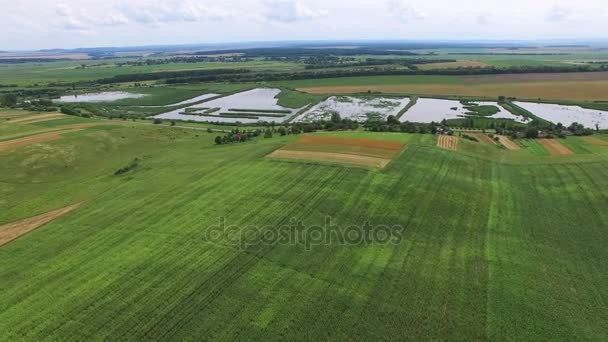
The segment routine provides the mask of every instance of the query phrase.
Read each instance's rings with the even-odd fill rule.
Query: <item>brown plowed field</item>
[[[506,148],[510,150],[517,150],[521,149],[521,147],[509,138],[505,136],[496,135],[499,137],[499,142]]]
[[[457,137],[445,135],[440,135],[438,139],[438,141],[437,146],[441,148],[449,150],[456,151],[458,150],[458,147],[459,141]]]
[[[403,149],[404,145],[396,142],[366,139],[333,137],[323,136],[305,136],[297,141],[282,148],[272,153],[268,157],[273,158],[288,159],[307,160],[340,163],[372,167],[383,168]]]
[[[575,153],[567,147],[559,142],[558,140],[552,139],[538,139],[538,142],[543,145],[544,148],[552,155],[557,155],[555,156],[564,155],[574,155]]]
[[[0,247],[16,239],[21,236],[30,232],[62,216],[79,207],[80,203],[76,204],[59,209],[43,214],[0,226]]]

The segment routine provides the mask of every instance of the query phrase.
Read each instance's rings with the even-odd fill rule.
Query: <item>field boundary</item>
[[[0,247],[5,245],[34,230],[78,208],[82,203],[77,203],[72,205],[58,209],[42,214],[3,225],[0,225]]]
[[[321,152],[311,151],[301,151],[285,150],[279,149],[268,155],[269,158],[308,161],[325,162],[335,164],[346,164],[371,167],[380,168],[385,168],[391,161],[391,159],[380,158],[346,153]]]
[[[509,138],[505,136],[501,135],[497,135],[497,136],[499,139],[500,144],[509,150],[519,150],[522,148],[521,147]]]

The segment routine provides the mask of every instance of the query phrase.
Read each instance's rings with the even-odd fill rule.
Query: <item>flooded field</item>
[[[471,102],[464,106],[460,101],[428,98],[419,98],[416,104],[405,113],[400,119],[401,123],[406,121],[424,123],[436,122],[440,122],[445,119],[446,120],[464,118],[473,116],[471,112],[467,107],[478,105],[481,106],[490,106],[494,107],[499,111],[495,114],[482,117],[497,119],[509,119],[523,123],[527,122],[526,118],[514,115],[506,110],[495,102]]]
[[[153,117],[163,119],[191,121],[233,123],[239,122],[243,123],[274,122],[280,123],[289,120],[301,110],[301,108],[297,109],[288,108],[280,106],[276,97],[280,94],[280,89],[263,88],[259,88],[201,103],[195,107],[183,108],[158,115]],[[199,99],[188,103],[203,101]],[[218,95],[207,97],[210,98]]]
[[[513,114],[495,102],[473,102],[481,106],[494,106],[499,109],[499,113],[489,116],[488,117],[488,118],[499,119],[509,119],[522,123],[527,123],[531,120],[522,116],[518,116]]]
[[[338,97],[333,96],[315,106],[308,111],[301,117],[296,120],[298,122],[312,122],[322,120],[330,120],[334,113],[338,113],[343,118],[348,118],[355,121],[363,122],[371,118],[378,118],[385,119],[390,115],[397,116],[401,110],[407,106],[409,102],[409,98],[374,98],[370,99],[344,96]]]
[[[596,124],[601,129],[608,129],[608,112],[604,111],[583,108],[579,106],[569,106],[565,105],[525,102],[515,102],[515,104],[525,109],[535,115],[541,118],[554,123],[561,123],[565,126],[569,126],[575,122],[583,125],[588,128],[596,128]]]
[[[144,108],[158,108],[167,107],[182,106],[202,101],[212,98],[220,96],[220,94],[210,93],[209,94],[205,94],[186,100],[176,103],[166,105],[150,106],[139,106],[137,107]]]
[[[126,99],[141,98],[147,96],[143,94],[138,94],[126,92],[119,92],[107,92],[95,93],[76,95],[71,95],[63,96],[54,101],[68,103],[87,102],[91,103],[96,102],[111,102]]]

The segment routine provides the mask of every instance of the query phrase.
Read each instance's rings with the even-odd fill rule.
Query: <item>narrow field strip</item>
[[[402,144],[397,142],[391,141],[377,140],[358,138],[348,138],[325,136],[306,136],[297,141],[300,143],[328,144],[342,145],[353,146],[359,146],[385,149],[392,150],[400,150],[405,146]]]
[[[67,130],[56,131],[45,133],[37,134],[21,138],[4,141],[0,143],[0,152],[10,150],[29,145],[47,142],[53,141],[61,139],[61,134],[73,131],[75,130],[65,129]]]
[[[36,216],[0,226],[0,247],[46,224],[66,214],[79,207],[81,203],[79,203],[62,208]]]
[[[470,135],[476,138],[482,143],[486,144],[493,145],[495,144],[494,140],[487,135],[482,133],[472,133]]]
[[[575,153],[567,147],[559,142],[558,140],[552,139],[538,139],[538,141],[552,156],[569,155],[574,155]]]
[[[107,125],[112,123],[103,123],[100,122],[96,123],[76,124],[74,125],[65,126],[58,130],[53,131],[44,133],[27,136],[20,138],[2,141],[0,141],[0,152],[10,150],[21,147],[30,145],[58,140],[62,138],[62,134],[74,132],[82,130],[88,128],[101,125]]]
[[[521,148],[519,145],[514,142],[509,138],[505,136],[499,135],[496,136],[499,138],[500,145],[501,144],[506,148],[510,150],[520,150]]]
[[[326,152],[302,151],[282,150],[278,150],[267,156],[270,158],[282,159],[303,160],[340,163],[364,166],[379,168],[383,168],[390,163],[391,159],[388,159],[373,157],[349,154]]]
[[[438,139],[437,146],[444,149],[448,150],[457,151],[458,149],[459,142],[458,138],[453,136],[441,135]]]
[[[47,121],[54,119],[67,117],[67,115],[59,113],[53,113],[51,114],[46,114],[31,116],[24,118],[17,119],[8,121],[11,123],[33,123]]]
[[[586,137],[582,137],[581,139],[590,144],[596,146],[608,146],[608,141],[596,137],[588,136]]]

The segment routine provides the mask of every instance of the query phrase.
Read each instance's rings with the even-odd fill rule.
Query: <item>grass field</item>
[[[603,100],[608,99],[608,73],[595,73],[560,74],[498,75],[472,76],[380,76],[341,78],[279,82],[278,84],[314,94],[345,94],[366,92],[370,91],[397,94],[456,96],[462,96],[496,98],[500,96],[516,97],[523,99],[563,100],[584,101]]]
[[[239,63],[206,62],[196,63],[178,63],[143,66],[118,66],[110,61],[107,65],[99,66],[93,66],[100,61],[57,61],[59,62],[43,63],[5,64],[0,64],[0,84],[12,84],[23,86],[37,84],[41,85],[54,82],[67,82],[88,81],[120,75],[155,72],[171,71],[245,68],[257,71],[289,71],[303,69],[303,65],[294,63],[275,61],[255,61]],[[87,65],[86,69],[80,66]]]
[[[407,146],[385,170],[270,160],[264,157],[299,137],[275,137],[237,145],[213,146],[214,133],[127,122],[124,127],[68,136],[56,141],[0,153],[0,226],[81,202],[80,208],[0,248],[0,340],[166,339],[280,339],[349,340],[392,339],[433,340],[604,340],[608,339],[606,236],[608,198],[603,191],[608,187],[606,147],[594,146],[591,154],[560,157],[536,156],[527,149],[510,151],[461,139],[458,152],[441,150],[432,135],[355,132],[317,135],[395,141]],[[399,239],[390,243],[362,241],[322,244],[304,229],[304,239],[289,243],[268,241],[267,236],[293,220],[301,221],[304,227],[320,226],[314,232],[339,234],[368,222],[374,227],[385,225]],[[136,159],[140,166],[118,177],[115,172]],[[228,227],[220,228],[222,217]]]

